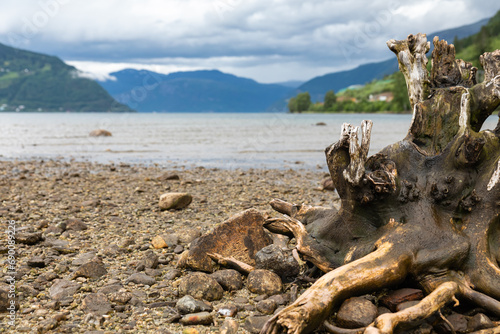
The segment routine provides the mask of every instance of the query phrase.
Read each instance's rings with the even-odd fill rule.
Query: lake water
[[[195,113],[141,113],[119,114],[97,113],[0,113],[0,159],[27,159],[32,158],[85,160],[104,163],[116,162],[152,164],[156,163],[166,166],[198,166],[224,168],[320,168],[326,170],[324,148],[339,139],[342,123],[347,122],[358,126],[364,118],[372,120],[373,124],[370,155],[405,137],[411,121],[411,115],[359,114],[348,114],[222,113],[213,114]],[[113,137],[88,137],[89,132],[96,129],[105,129],[113,133]],[[490,118],[484,127],[495,128],[497,116]],[[327,126],[316,126],[320,122],[324,122]]]

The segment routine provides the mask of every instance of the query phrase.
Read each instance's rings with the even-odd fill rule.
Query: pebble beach
[[[5,308],[12,298],[7,298],[10,285],[15,278],[15,300],[17,308],[14,323],[10,312],[0,312],[0,332],[117,333],[128,331],[143,333],[215,333],[228,326],[223,310],[232,310],[230,325],[240,333],[251,333],[251,322],[268,311],[255,305],[269,297],[250,292],[246,287],[246,277],[240,276],[243,284],[239,290],[224,291],[221,299],[206,303],[210,319],[207,324],[180,323],[178,318],[179,284],[189,271],[176,266],[181,253],[190,247],[191,242],[239,212],[253,207],[264,214],[275,215],[268,203],[275,198],[297,203],[327,206],[334,206],[337,200],[334,192],[322,190],[320,184],[325,175],[323,171],[299,170],[232,170],[177,167],[172,169],[151,165],[109,164],[56,160],[35,160],[31,161],[0,161],[0,213],[2,229],[7,231],[9,223],[15,225],[16,241],[14,246],[9,248],[7,234],[0,239],[0,258],[3,266],[0,275],[1,302]],[[172,192],[190,193],[193,203],[181,210],[160,210],[159,199],[162,194]],[[307,285],[292,288],[292,283],[285,283],[274,309],[290,303],[290,291],[301,292]],[[159,235],[169,235],[168,247],[157,249],[152,245],[152,240]],[[10,272],[8,264],[10,248],[15,248],[15,273]],[[83,266],[92,260],[99,265],[88,267]]]

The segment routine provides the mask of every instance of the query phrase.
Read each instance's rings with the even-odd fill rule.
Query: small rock
[[[7,290],[1,289],[0,290],[0,312],[4,312],[8,310],[8,307],[10,307],[10,301],[8,297],[9,293]]]
[[[250,291],[257,294],[264,294],[271,295],[278,294],[282,289],[282,281],[278,275],[268,270],[261,269],[257,269],[249,273],[247,280],[247,286]]]
[[[127,279],[127,282],[132,282],[136,284],[142,284],[151,286],[156,283],[156,280],[154,278],[147,275],[143,273],[136,273],[132,275]]]
[[[62,300],[68,298],[73,298],[73,295],[80,289],[81,285],[77,283],[63,279],[56,279],[50,289],[49,292],[50,297],[55,300]]]
[[[43,268],[46,266],[45,261],[42,257],[38,256],[35,256],[27,260],[27,265],[32,268]]]
[[[173,209],[176,210],[186,208],[192,201],[192,196],[187,193],[166,193],[160,196],[159,205],[160,209],[165,210],[169,210]]]
[[[66,225],[66,230],[79,231],[83,231],[88,229],[87,225],[82,221],[78,219],[72,219],[68,221]]]
[[[258,334],[264,326],[267,321],[272,317],[269,316],[251,316],[247,318],[243,327],[248,331],[253,334]]]
[[[235,317],[238,311],[238,307],[236,305],[230,304],[228,305],[224,305],[219,307],[217,313],[222,316],[225,317]]]
[[[107,271],[103,263],[99,258],[95,258],[95,259],[82,265],[74,272],[73,277],[74,278],[80,277],[84,277],[92,279],[96,279],[102,276],[107,274]]]
[[[53,271],[49,271],[44,273],[43,273],[36,278],[35,281],[36,282],[40,283],[44,283],[52,281],[58,277],[57,273]]]
[[[316,126],[325,126],[328,125],[324,122],[318,122],[317,121]]]
[[[151,242],[154,248],[157,249],[172,247],[174,247],[178,244],[179,240],[176,234],[166,234],[154,237]]]
[[[132,299],[133,295],[129,292],[124,289],[121,289],[120,291],[109,294],[108,299],[109,297],[109,301],[120,304],[124,304],[123,305],[127,303]]]
[[[321,189],[324,190],[331,191],[335,191],[335,186],[331,177],[326,177],[328,178],[324,178],[321,182]]]
[[[440,321],[435,327],[436,331],[439,333],[444,333],[442,332],[449,333],[455,332],[458,333],[463,333],[467,331],[468,322],[466,316],[456,313],[452,313],[452,314],[446,317],[446,318],[453,328],[453,330],[450,328],[449,324],[444,321]]]
[[[236,320],[233,319],[228,317],[228,318],[225,319],[220,329],[220,334],[235,334],[238,332],[239,324]]]
[[[45,333],[52,332],[59,324],[60,323],[56,320],[52,318],[51,318],[41,322],[37,327],[36,329],[38,333]]]
[[[486,315],[482,313],[479,313],[470,318],[468,322],[468,331],[477,331],[494,327],[495,325]]]
[[[165,275],[165,279],[168,280],[172,280],[181,276],[182,274],[180,270],[176,269],[170,269]]]
[[[161,175],[156,178],[160,181],[176,180],[180,180],[180,179],[179,175],[175,174],[165,173]]]
[[[188,295],[186,295],[177,301],[176,306],[177,310],[182,314],[186,314],[202,312],[210,312],[212,311],[212,307],[209,303],[194,299],[194,298]]]
[[[220,270],[210,275],[222,286],[222,288],[227,291],[233,291],[240,290],[243,286],[243,280],[240,273],[233,269],[227,269],[223,270]]]
[[[182,245],[178,245],[174,248],[173,252],[176,254],[180,254],[184,251],[184,247]]]
[[[298,263],[292,255],[291,250],[290,252],[286,252],[276,245],[272,244],[263,248],[256,253],[255,257],[256,269],[265,269],[270,270],[277,274],[284,279],[291,277],[296,277],[300,272],[300,268]]]
[[[365,327],[374,321],[377,315],[377,307],[370,301],[365,298],[361,297],[354,297],[350,298],[343,302],[337,314],[337,322],[340,327],[347,328],[356,328]]]
[[[98,129],[91,131],[89,134],[90,137],[107,137],[112,136],[112,133],[106,130],[102,129]]]
[[[31,285],[23,284],[25,285],[21,285],[17,288],[19,292],[26,296],[32,297],[37,295],[38,293],[38,291],[34,289]]]
[[[406,288],[403,289],[395,290],[380,299],[380,303],[385,306],[389,308],[392,312],[396,312],[397,305],[407,301],[419,300],[423,298],[423,291],[418,289]]]
[[[201,313],[188,314],[184,315],[179,321],[182,325],[209,325],[213,323],[213,317],[211,313],[207,312],[199,312]]]
[[[268,300],[263,300],[257,303],[256,306],[257,311],[258,311],[266,315],[271,315],[275,311],[277,307],[277,303],[274,300],[270,299],[266,299]]]
[[[39,242],[43,241],[43,239],[42,232],[36,232],[32,233],[17,233],[16,236],[16,242],[21,243],[19,244],[33,245],[38,243]]]
[[[98,315],[104,315],[110,312],[112,309],[107,297],[101,293],[93,293],[88,295],[83,299],[82,304],[82,310],[87,313],[92,313]]]
[[[222,298],[223,294],[223,289],[215,279],[204,273],[197,272],[193,273],[182,279],[179,285],[179,294],[183,296],[186,295],[190,295],[197,299],[204,299],[210,301],[218,300]]]
[[[275,301],[277,305],[286,305],[290,300],[290,295],[286,293],[284,294],[279,294],[271,296],[269,299]]]
[[[153,269],[157,268],[158,264],[159,264],[158,260],[159,258],[158,256],[154,251],[150,250],[146,252],[142,260],[141,261],[145,266],[145,268]]]

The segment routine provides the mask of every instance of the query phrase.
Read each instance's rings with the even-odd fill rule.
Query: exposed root
[[[353,329],[348,329],[335,326],[326,320],[323,324],[324,329],[328,332],[334,334],[361,334],[365,331],[366,327],[359,328]]]
[[[291,334],[309,333],[320,326],[328,316],[336,303],[350,296],[367,292],[401,282],[406,277],[412,258],[399,253],[397,258],[390,255],[394,247],[389,243],[380,244],[376,251],[362,258],[331,271],[324,275],[293,303],[271,318],[262,329],[261,334],[280,333],[284,332]]]
[[[454,299],[456,293],[459,292],[459,285],[454,282],[447,282],[440,285],[431,293],[416,305],[399,312],[383,314],[378,317],[377,318],[374,323],[374,328],[378,329],[378,333],[385,334],[392,334],[396,326],[400,323],[404,323],[412,321],[424,319],[441,309],[446,304]],[[374,329],[370,329],[369,333],[375,333]]]
[[[283,220],[280,221],[286,228],[292,232],[296,240],[297,244],[296,248],[298,252],[302,254],[306,260],[310,261],[315,265],[321,270],[326,273],[334,269],[329,260],[322,255],[314,248],[312,239],[309,235],[304,225],[299,220],[285,215]]]
[[[241,273],[247,275],[252,271],[256,269],[252,266],[247,264],[232,257],[225,257],[219,254],[215,253],[207,253],[208,256],[213,260],[219,264],[219,265],[232,267]]]
[[[478,306],[490,312],[495,315],[500,317],[500,301],[493,298],[480,292],[474,290],[467,286],[463,285],[461,287],[461,293],[463,297],[474,303]]]

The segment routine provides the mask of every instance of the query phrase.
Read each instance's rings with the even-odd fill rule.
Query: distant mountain
[[[385,61],[366,64],[360,66],[355,69],[332,73],[316,77],[306,82],[297,88],[289,97],[301,92],[309,92],[313,101],[323,101],[326,92],[330,90],[338,91],[344,88],[354,85],[365,84],[375,79],[381,79],[385,76],[398,71],[398,64],[396,58],[394,57]],[[431,42],[432,48],[432,37],[437,36],[446,40],[451,44],[455,38],[461,39],[470,36],[479,32],[483,26],[487,23],[489,19],[484,19],[472,24],[428,34],[428,38]],[[280,104],[284,107],[286,104],[283,100]]]
[[[275,84],[283,86],[292,88],[296,88],[300,86],[304,83],[304,81],[292,80],[288,81],[282,82],[275,83]]]
[[[130,108],[117,102],[101,87],[95,81],[80,77],[78,71],[73,67],[66,64],[57,57],[21,50],[0,44],[0,111],[93,111],[97,112],[114,111],[132,111]]]
[[[118,101],[140,112],[262,112],[273,102],[286,96],[291,89],[282,85],[272,84],[262,84],[250,79],[238,77],[215,70],[208,70],[173,73],[166,75],[144,70],[125,69],[121,71],[109,74],[115,79],[98,82],[106,90]]]

